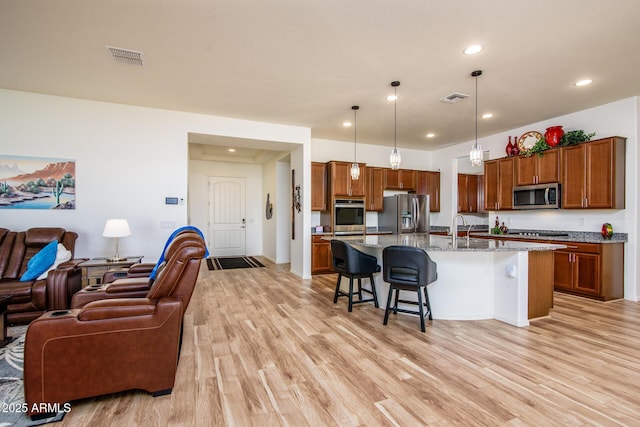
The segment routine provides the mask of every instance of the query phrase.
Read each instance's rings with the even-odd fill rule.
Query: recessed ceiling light
[[[228,152],[231,152],[232,153],[236,151],[234,148],[228,148]]]
[[[348,121],[343,122],[343,127],[348,127],[352,126],[352,123]]]
[[[426,136],[427,138],[431,138],[435,137],[435,133],[427,133]]]
[[[482,115],[483,120],[484,119],[488,119],[493,117],[493,113],[486,113]]]
[[[592,80],[590,79],[583,79],[585,80],[581,80],[575,83],[576,86],[584,86],[588,85],[592,83]]]
[[[473,55],[478,53],[484,48],[480,45],[472,45],[468,47],[463,51],[465,55]]]
[[[395,95],[390,95],[386,97],[387,101],[395,101],[397,100],[397,96]]]

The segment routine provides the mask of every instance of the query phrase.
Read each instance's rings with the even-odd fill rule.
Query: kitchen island
[[[336,237],[377,258],[382,267],[382,249],[392,245],[402,245],[422,248],[437,263],[438,279],[428,287],[433,319],[464,320],[496,319],[518,327],[527,326],[530,319],[547,316],[553,304],[553,250],[562,249],[565,245],[514,241],[458,238],[454,244],[451,237],[426,234],[398,234],[394,235],[358,236],[346,236]],[[376,273],[374,277],[380,307],[385,307],[388,293],[388,284],[383,281],[382,273]],[[341,286],[346,286],[348,281],[344,281]]]

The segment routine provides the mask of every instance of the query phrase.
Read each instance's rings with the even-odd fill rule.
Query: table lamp
[[[109,219],[106,223],[104,228],[103,235],[105,237],[115,237],[115,256],[111,258],[107,258],[107,261],[112,262],[116,262],[121,261],[127,259],[119,257],[118,245],[118,241],[120,237],[125,237],[131,235],[131,231],[129,227],[128,223],[126,219]]]

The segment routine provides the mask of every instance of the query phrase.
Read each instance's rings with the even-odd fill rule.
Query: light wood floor
[[[402,426],[499,425],[524,426],[640,425],[640,304],[622,300],[604,303],[558,294],[550,317],[534,321],[529,327],[516,328],[497,321],[429,321],[426,333],[420,333],[417,317],[405,315],[391,316],[388,326],[382,326],[383,311],[367,304],[357,306],[348,314],[344,297],[332,304],[335,275],[320,276],[304,281],[265,260],[266,268],[208,272],[205,266],[185,318],[185,335],[175,387],[171,395],[155,398],[143,392],[134,391],[76,402],[60,426],[148,426],[201,425],[256,426]]]

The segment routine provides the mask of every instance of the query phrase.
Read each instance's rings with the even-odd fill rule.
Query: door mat
[[[229,269],[250,268],[265,267],[262,263],[253,257],[216,257],[212,258],[207,258],[206,260],[209,270],[224,270]]]

